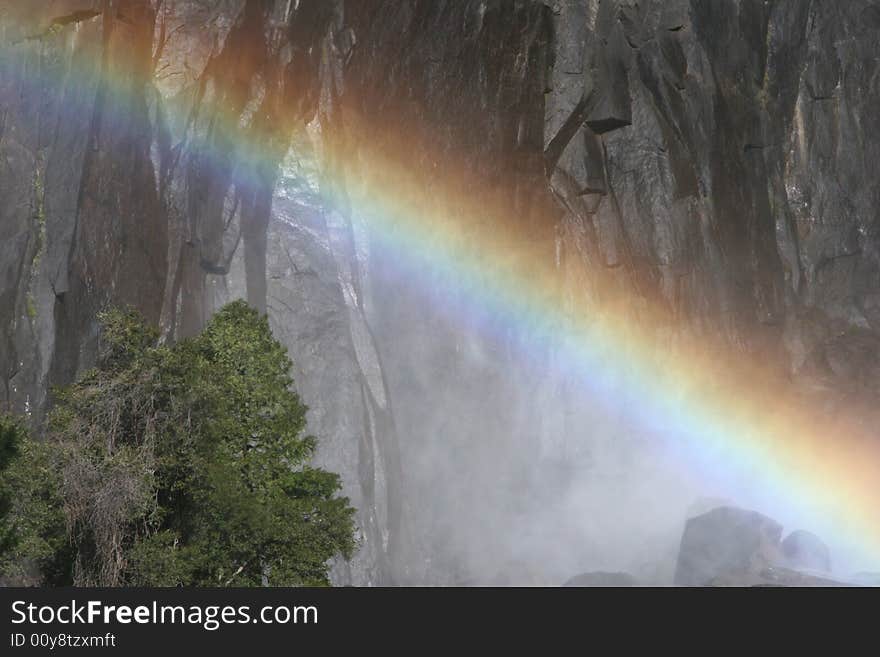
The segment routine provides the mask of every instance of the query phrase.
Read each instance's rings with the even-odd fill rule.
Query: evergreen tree
[[[57,476],[46,445],[32,439],[20,420],[9,416],[0,416],[0,574],[19,584],[32,585],[43,583],[51,585],[71,583],[70,560]]]
[[[4,475],[17,455],[21,438],[21,428],[13,419],[5,416],[0,416],[0,559],[10,552],[16,542],[16,537],[12,522],[12,504],[13,494],[6,483]]]
[[[115,310],[103,314],[99,363],[70,387],[56,392],[56,404],[49,418],[47,448],[71,548],[70,572],[76,585],[241,586],[280,585],[320,585],[328,583],[328,560],[337,555],[350,557],[354,548],[352,511],[346,498],[339,497],[339,476],[308,465],[315,449],[315,438],[304,434],[306,409],[293,389],[287,352],[272,336],[266,319],[240,301],[221,308],[200,336],[171,345],[158,345],[158,335],[134,313]]]

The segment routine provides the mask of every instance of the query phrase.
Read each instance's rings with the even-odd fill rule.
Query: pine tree
[[[354,548],[353,510],[345,497],[339,497],[340,477],[309,465],[315,450],[315,438],[304,434],[306,408],[292,388],[291,363],[283,346],[273,338],[266,318],[239,301],[222,308],[199,336],[171,345],[158,345],[158,335],[133,312],[114,310],[103,314],[99,363],[70,387],[56,392],[56,404],[49,417],[47,448],[69,538],[72,580],[76,585],[239,586],[328,584],[328,561],[335,556],[350,557]]]

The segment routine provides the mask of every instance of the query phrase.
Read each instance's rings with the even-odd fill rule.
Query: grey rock
[[[638,583],[635,577],[625,572],[590,572],[575,576],[568,580],[562,585],[565,587],[628,587],[637,586]]]
[[[675,584],[681,586],[707,586],[722,580],[748,582],[753,575],[762,571],[777,560],[782,528],[778,523],[756,512],[732,507],[720,507],[687,521],[682,537],[674,579]]]
[[[855,584],[784,568],[777,566],[769,566],[762,569],[745,573],[720,575],[709,582],[708,586],[765,587],[849,587]]]
[[[796,530],[788,535],[782,542],[782,552],[786,562],[790,567],[795,569],[816,571],[830,573],[832,569],[830,551],[826,544],[816,535],[803,530]]]

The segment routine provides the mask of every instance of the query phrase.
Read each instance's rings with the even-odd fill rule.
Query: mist
[[[770,515],[789,531],[799,528],[797,511],[744,472],[718,463],[690,463],[674,449],[675,429],[639,412],[640,401],[626,386],[626,358],[608,353],[609,365],[598,371],[586,371],[564,347],[528,326],[505,323],[481,306],[479,297],[458,283],[433,276],[403,254],[382,250],[382,239],[372,239],[370,212],[353,211],[348,220],[322,204],[319,129],[315,125],[288,154],[275,196],[271,237],[288,261],[281,273],[270,264],[269,310],[277,332],[292,350],[298,388],[311,409],[321,465],[343,471],[359,470],[363,483],[363,455],[340,454],[338,440],[322,444],[336,417],[346,414],[333,371],[322,373],[328,384],[315,389],[316,368],[323,370],[328,352],[315,353],[315,330],[294,338],[290,310],[278,307],[276,287],[315,268],[337,295],[358,376],[376,404],[391,411],[399,456],[397,490],[403,494],[399,532],[403,535],[394,568],[403,583],[437,585],[559,585],[581,572],[627,572],[643,585],[671,585],[685,520],[720,505],[740,505]],[[374,477],[381,495],[388,495],[389,467],[379,443],[388,436],[375,435]],[[834,560],[839,572],[849,573],[863,564]],[[308,312],[316,312],[299,288],[296,301]],[[357,482],[347,481],[347,492],[359,499]],[[382,509],[384,501],[374,498],[370,504]],[[320,363],[302,369],[302,360]]]
[[[268,315],[274,335],[290,352],[296,389],[308,406],[309,431],[317,438],[316,464],[338,474],[356,515],[358,549],[351,559],[333,561],[332,582],[341,585],[559,585],[582,573],[627,573],[638,585],[673,585],[687,522],[722,506],[763,514],[789,532],[811,531],[830,552],[834,576],[842,582],[858,571],[880,571],[877,528],[880,406],[880,193],[871,164],[880,158],[877,7],[866,0],[809,3],[418,0],[253,0],[86,3],[0,3],[3,196],[0,253],[0,370],[3,408],[38,426],[52,405],[52,390],[72,383],[96,363],[101,309],[132,306],[170,342],[200,333],[214,312],[235,298]]]

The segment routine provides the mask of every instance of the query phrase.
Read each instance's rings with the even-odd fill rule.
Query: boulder
[[[819,537],[807,531],[798,530],[789,534],[782,542],[782,552],[787,566],[794,569],[816,571],[827,573],[831,572],[831,561],[829,549]]]
[[[706,586],[716,584],[723,578],[724,583],[733,584],[739,582],[746,585],[771,564],[778,562],[782,525],[758,512],[725,506],[691,518],[687,521],[681,541],[674,579],[675,584],[681,586]]]

